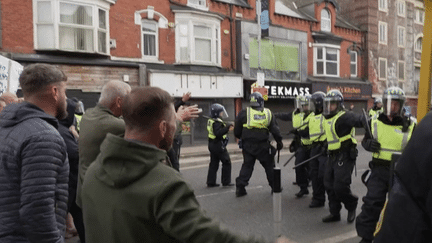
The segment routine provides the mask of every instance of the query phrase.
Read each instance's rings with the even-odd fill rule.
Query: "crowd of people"
[[[196,105],[192,106],[186,104],[192,94],[186,93],[178,103],[164,90],[154,87],[131,88],[126,82],[109,81],[103,86],[97,106],[85,110],[80,100],[66,98],[66,75],[57,67],[46,64],[31,64],[24,69],[19,79],[23,97],[19,98],[13,93],[5,92],[0,97],[0,242],[65,242],[68,212],[72,218],[81,242],[267,242],[259,237],[246,237],[226,229],[203,212],[191,188],[179,172],[179,157],[181,142],[179,123],[198,117],[202,111]],[[224,106],[216,103],[211,105],[207,127],[209,144],[210,160],[206,184],[210,187],[220,186],[216,177],[220,162],[222,162],[221,184],[226,187],[236,186],[235,196],[244,197],[257,159],[263,165],[272,194],[275,188],[274,170],[276,153],[284,148],[277,120],[292,121],[294,138],[288,149],[295,154],[296,183],[301,190],[294,195],[299,198],[309,194],[308,184],[312,181],[312,198],[309,208],[325,207],[327,193],[330,214],[321,220],[325,223],[340,221],[342,206],[348,211],[347,223],[355,222],[356,229],[363,242],[430,242],[432,235],[429,192],[432,186],[427,162],[430,158],[427,141],[432,139],[428,126],[432,122],[429,113],[416,130],[416,122],[404,113],[405,93],[399,88],[390,86],[376,102],[368,115],[345,110],[342,92],[335,90],[297,97],[295,109],[290,112],[273,114],[265,105],[261,93],[251,93],[248,106],[236,116],[234,124],[224,123],[227,113]],[[367,188],[360,214],[356,214],[358,198],[351,190],[351,177],[358,154],[354,128],[363,128],[367,132],[360,145],[372,153],[370,170],[363,180]],[[234,185],[231,180],[231,161],[227,149],[228,131],[233,131],[241,146],[244,160]],[[280,236],[275,242],[290,242],[287,238]],[[410,224],[410,217],[415,217],[417,224]],[[272,136],[276,141],[276,148],[270,142]],[[399,160],[394,159],[397,153],[403,153]],[[403,214],[401,207],[408,209]]]

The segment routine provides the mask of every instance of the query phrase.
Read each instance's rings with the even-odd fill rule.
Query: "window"
[[[424,24],[424,11],[420,9],[415,9],[415,22],[419,24]]]
[[[208,10],[207,3],[206,5],[206,0],[188,0],[188,4],[187,5],[192,7],[204,10]]]
[[[255,78],[259,67],[265,74],[266,79],[273,80],[300,80],[300,60],[299,55],[300,43],[292,43],[283,41],[267,39],[261,39],[261,44],[260,61],[258,54],[258,43],[257,38],[252,38],[251,36],[249,44],[249,60],[250,76]]]
[[[158,56],[158,26],[157,22],[145,19],[143,19],[142,22],[141,26],[142,40],[142,53],[143,57],[157,58]]]
[[[416,40],[415,45],[415,51],[417,51],[421,52],[422,48],[422,38],[424,37],[420,37]]]
[[[397,12],[399,16],[404,17],[406,16],[406,5],[405,1],[398,1],[397,4]]]
[[[350,52],[350,73],[351,77],[357,77],[357,52],[351,51]]]
[[[379,22],[379,43],[382,44],[387,44],[387,23],[383,22]]]
[[[321,31],[330,32],[331,32],[331,17],[330,12],[326,9],[322,9],[321,14]]]
[[[176,24],[177,28],[176,33],[176,61],[179,63],[190,63],[208,65],[221,65],[221,59],[220,26],[221,17],[217,16],[202,15],[193,13],[176,13]]]
[[[382,11],[387,12],[388,10],[387,0],[379,0],[379,10]]]
[[[40,50],[60,50],[78,52],[97,53],[108,54],[109,51],[107,47],[109,39],[108,26],[108,17],[109,3],[100,0],[100,5],[88,4],[86,2],[55,0],[50,1],[42,0],[34,0],[36,14],[34,18],[36,36],[35,49]]]
[[[398,43],[398,47],[404,47],[405,45],[405,28],[400,26],[397,27],[398,33],[398,40],[397,38]]]
[[[398,80],[401,81],[405,81],[405,62],[401,61],[398,61]]]
[[[387,78],[387,59],[383,58],[379,58],[379,80],[386,80]]]
[[[314,75],[319,76],[327,76],[338,77],[339,75],[339,48],[341,47],[334,47],[317,45],[314,49]]]

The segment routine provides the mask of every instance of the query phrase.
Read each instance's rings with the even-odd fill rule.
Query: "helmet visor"
[[[84,113],[84,106],[82,102],[80,101],[78,101],[75,108],[75,114],[79,115],[83,115]]]
[[[219,117],[224,118],[228,118],[229,117],[227,112],[225,108],[226,107],[222,107],[222,109],[219,113]]]
[[[323,106],[323,115],[332,115],[336,114],[339,110],[341,105],[340,102],[340,100],[334,97],[327,97],[324,99]]]
[[[316,107],[314,102],[311,98],[309,101],[309,110],[312,111],[316,111]]]
[[[384,114],[388,116],[394,117],[399,116],[403,116],[402,111],[405,101],[406,100],[402,99],[399,97],[391,95],[387,95],[383,97]]]

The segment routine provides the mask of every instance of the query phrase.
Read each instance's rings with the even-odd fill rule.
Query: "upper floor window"
[[[46,0],[33,0],[35,13],[34,15],[35,35],[35,49],[40,50],[58,50],[78,52],[109,54],[108,46],[109,34],[108,12],[110,6],[108,2],[100,0],[98,5],[94,4],[89,4],[84,1]]]
[[[331,32],[331,17],[330,12],[326,9],[322,9],[321,14],[321,31]]]
[[[142,39],[142,53],[144,57],[157,58],[158,56],[158,23],[155,21],[144,19],[143,18],[141,27]]]
[[[422,47],[422,37],[420,37],[416,40],[415,45],[415,51],[420,51],[421,53]]]
[[[220,23],[221,19],[217,16],[201,15],[190,13],[176,13],[176,24],[177,28],[176,33],[176,61],[180,63],[189,63],[209,65],[220,65],[221,63]]]
[[[388,10],[387,0],[379,0],[379,9],[380,11],[384,11],[387,12]]]
[[[397,27],[398,33],[398,37],[397,39],[398,43],[398,47],[404,47],[405,45],[405,28],[400,26]]]
[[[415,22],[419,24],[424,24],[424,11],[420,9],[415,9]]]
[[[399,16],[404,17],[406,16],[406,3],[405,1],[401,1],[401,0],[397,2],[397,12]]]
[[[340,57],[339,51],[340,53],[340,47],[333,46],[319,45],[314,46],[314,76],[324,76],[339,77],[339,69]]]
[[[207,5],[206,0],[188,0],[188,1],[187,5],[191,7],[192,7],[204,10],[208,10],[208,9]]]
[[[382,44],[387,44],[387,23],[383,22],[379,22],[379,43]]]
[[[398,61],[398,80],[401,81],[405,81],[405,62],[401,61]]]
[[[353,77],[357,77],[357,52],[353,51],[350,51],[350,76]]]

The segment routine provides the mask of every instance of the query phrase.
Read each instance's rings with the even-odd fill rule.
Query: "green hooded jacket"
[[[150,144],[127,140],[109,133],[101,146],[101,152],[95,162],[91,164],[85,176],[82,192],[83,211],[84,221],[86,228],[86,239],[88,243],[102,242],[106,243],[117,242],[141,242],[151,243],[156,242],[164,243],[171,242],[229,243],[239,242],[264,242],[252,238],[246,239],[221,228],[217,222],[204,215],[192,190],[178,172],[166,165],[166,152]]]

